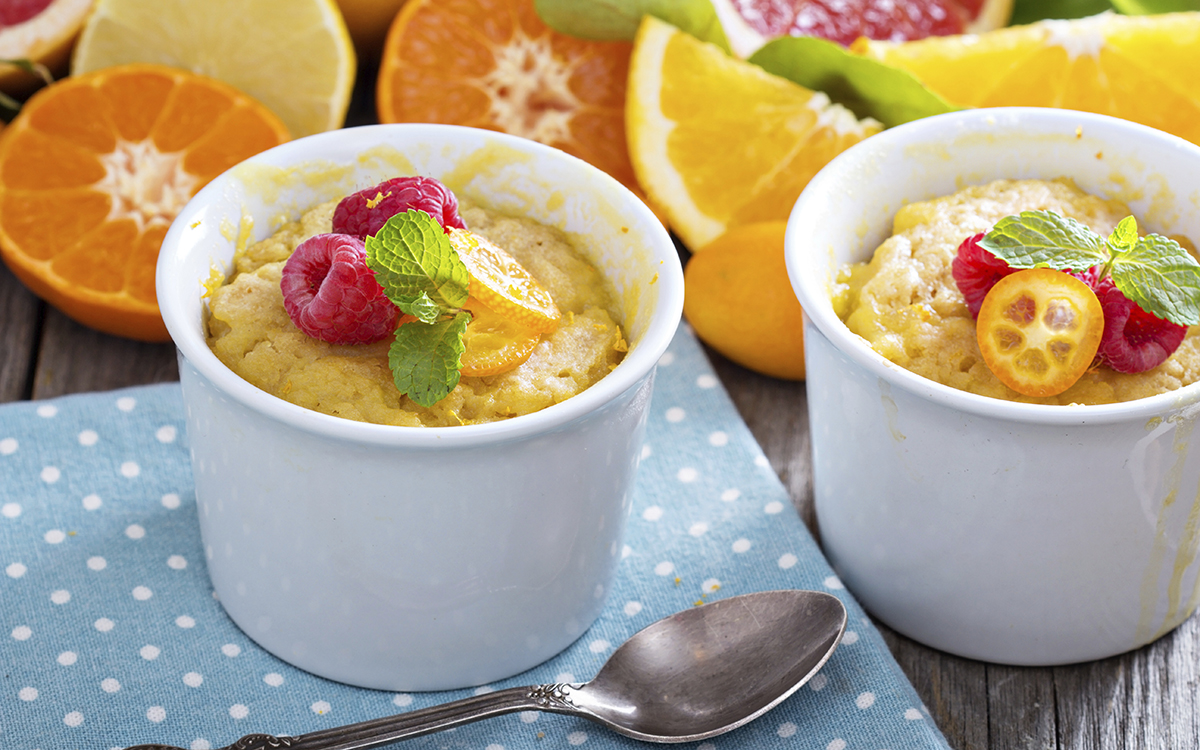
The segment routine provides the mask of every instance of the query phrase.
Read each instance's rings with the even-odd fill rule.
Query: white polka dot
[[[117,399],[116,404],[118,409],[124,412],[130,412],[136,407],[136,399],[132,397],[122,397]]]
[[[195,626],[196,622],[192,617],[186,615],[182,615],[175,619],[175,623],[179,628],[189,629]]]
[[[675,569],[675,567],[672,562],[664,561],[657,564],[654,569],[655,574],[662,576],[667,576],[673,573]]]
[[[184,674],[182,679],[185,685],[195,688],[200,686],[203,682],[204,677],[200,674],[195,672],[189,672]]]
[[[66,713],[63,720],[66,725],[72,727],[78,727],[83,723],[84,717],[82,713],[77,711]]]
[[[57,407],[51,404],[42,404],[37,407],[36,412],[38,416],[45,418],[53,418],[58,412]]]
[[[23,687],[18,692],[18,696],[20,700],[28,702],[35,700],[38,696],[38,690],[33,687]]]
[[[239,646],[235,644],[225,644],[220,648],[223,654],[229,657],[236,657],[242,652]]]
[[[20,503],[10,502],[0,506],[0,513],[7,518],[16,518],[21,514],[22,510]]]
[[[848,630],[844,632],[841,643],[844,645],[852,645],[859,641],[859,635],[854,631]]]
[[[524,723],[532,723],[538,720],[541,712],[535,711],[524,711],[519,713],[520,720]]]
[[[643,511],[642,515],[643,519],[652,522],[660,520],[664,514],[664,510],[659,506],[650,506]]]
[[[103,691],[109,693],[113,693],[119,691],[121,687],[119,681],[114,678],[106,678],[101,681],[100,686]]]
[[[780,737],[785,739],[794,735],[798,730],[797,725],[791,722],[785,722],[779,726],[776,733]]]
[[[205,739],[199,738],[191,742],[190,746],[190,750],[212,750],[211,743]]]
[[[476,687],[473,694],[477,696],[489,694],[495,691],[494,687],[487,685]]]
[[[20,626],[16,626],[11,632],[11,637],[16,640],[21,641],[28,640],[32,635],[32,630],[27,626],[22,625]]]
[[[676,358],[673,352],[668,351],[663,354],[658,361],[658,364],[664,366],[669,366],[674,363]]]
[[[187,567],[187,561],[182,555],[172,555],[167,560],[167,566],[175,570],[181,570]]]
[[[0,455],[10,455],[16,452],[18,448],[18,441],[15,439],[10,437],[8,438],[0,439]]]
[[[146,533],[144,527],[138,524],[132,524],[125,529],[125,535],[132,540],[138,540],[144,538]]]
[[[413,702],[413,696],[409,694],[397,694],[392,698],[392,703],[398,707],[405,707],[410,706]]]
[[[709,444],[715,447],[722,447],[728,444],[729,440],[728,434],[722,431],[715,431],[708,436],[708,440]]]
[[[96,620],[93,624],[96,630],[100,632],[110,632],[114,627],[114,622],[108,618],[103,617]]]
[[[645,459],[651,456],[653,452],[651,446],[648,444],[643,444],[640,455],[641,459]]]
[[[575,683],[575,678],[573,674],[569,672],[562,672],[555,676],[554,682],[561,683]]]
[[[156,431],[155,436],[158,441],[165,444],[174,442],[177,436],[177,432],[176,427],[170,425],[166,425],[161,427]]]
[[[82,499],[82,504],[85,510],[92,511],[99,509],[102,505],[102,500],[97,494],[89,494]]]
[[[623,611],[628,616],[634,616],[640,613],[644,607],[639,601],[629,601],[624,606]]]
[[[911,721],[914,720],[919,720],[923,718],[922,714],[918,709],[914,708],[908,708],[904,713],[904,718]]]
[[[45,466],[40,473],[40,477],[42,481],[48,484],[56,483],[61,477],[61,472],[57,467],[51,466]]]
[[[86,564],[89,569],[95,571],[103,570],[107,567],[107,563],[106,559],[100,556],[93,556],[88,559]]]
[[[263,681],[268,685],[274,687],[278,687],[284,683],[284,679],[283,676],[277,673],[269,673],[263,676]]]
[[[751,548],[752,544],[750,540],[744,538],[740,538],[734,542],[731,546],[732,551],[739,554],[745,553]]]
[[[589,645],[589,650],[593,653],[599,654],[611,649],[611,643],[606,640],[600,639],[592,641]]]
[[[764,455],[759,455],[754,459],[754,463],[756,467],[763,468],[768,468],[770,465],[769,461]]]
[[[714,375],[704,374],[697,377],[696,382],[697,386],[703,389],[710,389],[716,387],[718,380]]]
[[[145,586],[137,586],[131,591],[134,598],[140,601],[145,601],[149,599],[153,596],[152,590]]]
[[[857,696],[855,703],[859,709],[868,709],[875,703],[876,697],[874,693],[870,692],[864,692]]]
[[[739,489],[731,488],[723,491],[720,497],[721,500],[725,502],[731,502],[736,500],[742,495]]]
[[[71,598],[70,592],[66,590],[57,590],[51,593],[50,598],[51,602],[57,605],[67,604]]]
[[[74,652],[70,651],[66,651],[59,654],[56,660],[61,666],[72,666],[78,661],[78,655]]]
[[[780,514],[784,509],[784,504],[779,501],[773,501],[765,505],[763,509],[764,513],[771,515]]]
[[[811,678],[808,684],[812,690],[818,692],[825,688],[828,683],[828,678],[824,673],[819,673]]]
[[[708,524],[705,522],[696,522],[689,528],[688,533],[694,537],[699,537],[705,534],[708,530]]]
[[[91,429],[87,429],[79,432],[78,439],[79,443],[84,446],[93,446],[97,444],[99,438],[98,433]]]
[[[152,722],[158,723],[166,719],[166,712],[164,708],[160,706],[151,706],[146,713],[146,718]]]
[[[493,743],[486,746],[484,750],[505,750],[504,745]]]
[[[686,483],[694,482],[698,476],[698,471],[692,467],[683,467],[677,473],[677,477],[678,481]]]
[[[235,704],[229,708],[229,715],[233,718],[239,720],[245,718],[249,713],[248,707],[242,704]]]
[[[315,714],[322,715],[331,711],[331,706],[327,701],[320,700],[311,704],[310,708]]]
[[[703,593],[708,594],[714,593],[721,588],[720,581],[714,578],[711,578],[704,581],[701,585],[701,589]]]
[[[844,585],[838,576],[830,576],[823,580],[823,583],[825,587],[832,590],[840,590],[844,589]]]
[[[780,557],[778,561],[778,566],[782,569],[789,569],[796,565],[798,561],[797,557],[791,553],[786,553]]]
[[[567,735],[567,740],[570,745],[575,746],[581,745],[587,741],[587,733],[580,731],[576,731]]]
[[[686,411],[680,407],[672,407],[666,410],[665,416],[666,420],[671,423],[678,423],[682,421],[686,418]]]
[[[847,746],[846,741],[840,738],[837,738],[832,741],[826,746],[826,750],[844,750]]]
[[[140,467],[135,461],[128,461],[121,464],[120,469],[120,473],[127,478],[136,478],[140,473]]]
[[[15,579],[23,576],[28,571],[24,564],[18,562],[14,562],[6,567],[5,571],[8,576]]]
[[[623,545],[622,549],[621,554],[622,559],[629,557],[633,552],[632,548],[628,545]]]
[[[66,534],[62,531],[58,529],[53,529],[46,532],[43,538],[47,543],[54,544],[58,544],[62,542],[66,539]]]
[[[144,645],[139,651],[140,656],[144,659],[150,661],[157,659],[161,652],[159,648],[153,645]]]
[[[161,500],[161,504],[168,509],[177,509],[180,505],[180,496],[174,493],[163,494]]]

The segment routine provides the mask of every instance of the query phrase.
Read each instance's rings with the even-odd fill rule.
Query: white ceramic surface
[[[1080,407],[1016,404],[956,391],[892,365],[846,328],[830,307],[831,280],[845,263],[865,260],[890,232],[893,213],[907,202],[932,198],[998,178],[1071,176],[1087,191],[1127,201],[1149,230],[1200,239],[1200,147],[1126,121],[1063,110],[1006,108],[960,112],[914,122],[876,135],[839,156],[809,184],[791,214],[785,241],[789,276],[807,316],[805,333],[816,508],[823,547],[843,581],[867,608],[893,628],[921,642],[959,655],[1002,663],[1048,665],[1095,659],[1127,651],[1155,639],[1183,621],[1197,607],[1200,528],[1200,439],[1192,439],[1200,400],[1200,385],[1125,404]]]
[[[178,349],[202,536],[214,588],[228,613],[251,638],[282,659],[319,675],[355,685],[390,690],[450,689],[482,684],[526,670],[562,650],[586,630],[602,609],[620,550],[656,363],[676,330],[682,307],[682,274],[675,249],[666,231],[642,202],[604,173],[555,149],[489,131],[434,125],[379,125],[337,131],[297,140],[254,157],[209,183],[182,211],[163,242],[157,277],[160,308]],[[369,425],[315,413],[267,395],[232,373],[209,350],[202,335],[202,285],[214,267],[227,270],[240,236],[254,242],[306,208],[401,174],[433,175],[480,204],[562,228],[580,240],[616,288],[631,349],[625,360],[601,382],[572,399],[539,412],[500,423],[425,429]]]

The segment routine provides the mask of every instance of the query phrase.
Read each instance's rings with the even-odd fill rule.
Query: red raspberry
[[[361,237],[373,236],[392,216],[412,208],[423,210],[445,227],[467,228],[458,213],[458,203],[453,193],[436,179],[416,176],[395,178],[345,197],[334,210],[331,231]]]
[[[386,296],[371,270],[366,266],[364,241],[360,238],[344,234],[333,233],[317,235],[302,242],[287,261],[282,272],[281,286],[286,311],[297,327],[309,336],[334,344],[362,344],[379,340],[392,333],[396,326],[399,310]]]
[[[980,246],[979,242],[986,234],[979,233],[965,239],[960,245],[951,267],[952,274],[972,316],[977,318],[984,298],[994,285],[1002,278],[1016,271],[1005,262]]]
[[[1092,285],[1103,307],[1105,322],[1104,330],[1097,357],[1115,371],[1126,373],[1142,372],[1158,366],[1176,350],[1187,334],[1187,327],[1167,321],[1147,312],[1126,297],[1108,277]]]

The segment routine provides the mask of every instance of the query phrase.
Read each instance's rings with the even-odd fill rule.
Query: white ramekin
[[[281,659],[314,673],[349,684],[389,690],[436,690],[477,685],[520,673],[559,652],[584,632],[601,611],[618,560],[656,363],[679,325],[683,277],[675,247],[661,224],[642,202],[608,175],[558,150],[499,133],[450,125],[373,125],[314,135],[273,148],[226,172],[200,191],[177,217],[163,243],[156,276],[160,308],[178,351],[202,538],[214,589],[229,615],[254,640]],[[404,173],[437,177],[458,193],[490,208],[557,226],[576,238],[615,287],[631,351],[612,373],[580,395],[536,413],[493,424],[423,429],[358,423],[302,409],[253,387],[220,363],[204,342],[202,292],[213,268],[228,270],[237,244],[263,238],[306,208]]]
[[[1055,109],[1001,108],[958,112],[913,122],[876,135],[835,158],[807,187],[791,214],[785,242],[789,276],[807,316],[805,332],[816,510],[823,548],[848,587],[880,620],[918,641],[966,657],[1028,666],[1068,663],[1115,655],[1149,642],[1181,623],[1197,607],[1200,528],[1200,439],[1193,440],[1200,384],[1133,402],[1099,406],[1047,406],[1012,403],[965,393],[922,378],[887,361],[837,319],[830,302],[832,282],[844,263],[866,260],[887,235],[899,207],[999,178],[1071,177],[1087,191],[1126,201],[1149,230],[1200,239],[1200,147],[1167,134],[1114,118]]]

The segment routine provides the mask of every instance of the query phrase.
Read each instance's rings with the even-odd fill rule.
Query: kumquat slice
[[[480,377],[499,374],[516,368],[529,358],[541,337],[539,333],[520,323],[497,313],[472,296],[464,306],[473,316],[464,333],[463,340],[465,351],[461,357],[461,376]]]
[[[1104,330],[1104,314],[1099,300],[1087,284],[1066,273],[1045,268],[1037,268],[1017,272],[1003,278],[989,291],[982,304],[977,322],[977,339],[985,363],[1002,382],[1022,395],[1038,397],[1053,396],[1063,392],[1078,380],[1093,362]]]
[[[451,243],[466,266],[471,277],[469,293],[496,313],[540,333],[548,333],[556,328],[561,314],[549,292],[508,252],[486,239],[467,230],[451,228],[449,234]]]

